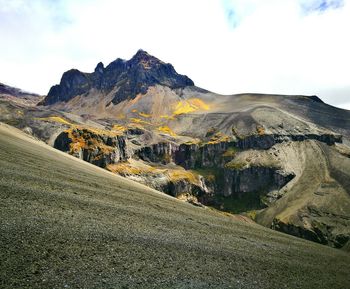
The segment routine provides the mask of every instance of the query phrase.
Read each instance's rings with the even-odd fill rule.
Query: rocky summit
[[[115,104],[125,100],[135,98],[138,93],[145,94],[149,87],[156,85],[162,85],[172,89],[185,87],[194,85],[193,81],[186,76],[178,74],[171,64],[165,63],[150,55],[146,51],[140,50],[128,61],[119,58],[112,62],[106,67],[100,62],[96,67],[93,73],[85,73],[75,69],[69,70],[63,74],[60,84],[52,87],[42,104],[45,105],[51,105],[60,102],[67,102],[76,96],[86,94],[92,89],[108,93],[114,90],[111,102]]]
[[[93,73],[86,73],[73,69],[63,74],[60,84],[52,87],[44,100],[35,109],[7,101],[0,101],[1,120],[22,129],[58,149],[109,171],[205,209],[209,207],[229,213],[243,215],[266,227],[333,247],[350,250],[350,112],[327,105],[316,96],[254,94],[220,95],[195,86],[187,76],[177,74],[172,65],[167,64],[140,49],[130,60],[117,59],[106,67],[100,62]]]

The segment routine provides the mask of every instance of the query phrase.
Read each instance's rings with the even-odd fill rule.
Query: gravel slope
[[[208,209],[198,208],[171,198],[143,186],[121,178],[99,168],[57,151],[24,135],[15,129],[0,123],[0,288],[298,288],[350,288],[350,255],[344,252],[283,234]]]

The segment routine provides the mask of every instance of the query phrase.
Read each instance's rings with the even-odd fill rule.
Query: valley
[[[46,97],[35,106],[30,106],[4,98],[0,99],[0,121],[14,126],[58,149],[85,161],[199,207],[212,207],[224,212],[243,215],[266,227],[333,247],[348,250],[350,242],[350,194],[349,189],[350,169],[350,112],[327,105],[316,96],[252,94],[219,95],[198,87],[186,76],[177,74],[172,65],[165,63],[140,49],[130,60],[117,59],[106,66],[99,62],[92,74],[73,69],[65,72],[59,85],[53,86]]]

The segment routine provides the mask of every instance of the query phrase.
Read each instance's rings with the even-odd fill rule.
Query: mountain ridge
[[[6,100],[25,105],[35,106],[36,105],[41,101],[42,101],[44,97],[38,94],[25,91],[16,87],[13,87],[0,82],[0,99],[2,99]]]
[[[119,86],[111,101],[115,104],[127,99],[134,99],[138,93],[145,94],[149,87],[158,84],[166,86],[173,89],[194,85],[193,81],[186,76],[178,74],[172,65],[164,62],[140,49],[130,60],[125,60],[118,58],[105,67],[102,62],[98,63],[93,73],[87,73],[74,69],[69,70],[63,74],[60,84],[52,86],[47,96],[40,105],[51,105],[61,101],[66,102],[78,95],[85,94],[92,88],[106,92],[110,92],[115,86]]]

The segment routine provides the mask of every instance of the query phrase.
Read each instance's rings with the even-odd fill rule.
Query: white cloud
[[[120,1],[107,0],[49,1],[41,0],[25,1],[21,0],[9,1],[0,0],[0,36],[4,45],[0,45],[0,57],[1,61],[0,80],[29,90],[46,93],[50,86],[58,82],[63,72],[73,67],[86,71],[92,71],[98,62],[103,61],[106,65],[117,57],[130,58],[140,47],[163,60],[172,63],[178,71],[191,77],[198,86],[220,93],[259,92],[297,94],[317,94],[326,101],[335,105],[345,103],[350,92],[349,72],[350,68],[350,43],[347,36],[350,25],[350,6],[348,0],[337,6],[334,0],[329,1],[313,0],[229,0],[225,1],[197,0],[182,0],[174,1],[154,0],[144,1],[140,0]],[[304,6],[309,3],[319,8],[326,1],[330,9],[314,9],[305,14]],[[229,11],[234,25],[226,20]]]

